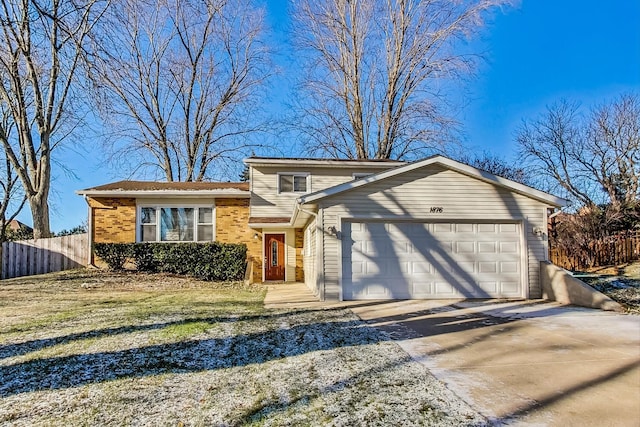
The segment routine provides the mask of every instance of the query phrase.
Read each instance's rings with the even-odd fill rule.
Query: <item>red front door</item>
[[[265,245],[264,249],[265,257],[264,259],[265,263],[265,280],[277,280],[284,281],[285,277],[284,248],[284,234],[265,234],[264,241]]]

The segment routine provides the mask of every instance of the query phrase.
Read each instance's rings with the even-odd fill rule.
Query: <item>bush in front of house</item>
[[[209,263],[194,263],[195,269],[191,274],[204,280],[223,280],[227,281],[243,279],[246,267],[246,257],[247,249],[245,244],[224,244],[215,242],[204,245],[199,245],[199,256],[213,260]]]
[[[246,265],[247,248],[245,244],[236,244],[213,242],[209,243],[132,243],[128,244],[110,243],[98,243],[94,245],[96,255],[105,261],[111,270],[122,270],[128,260],[133,262],[138,272],[162,272],[181,275],[189,275],[203,280],[214,281],[222,281],[241,280],[244,276]]]
[[[133,261],[135,265],[137,271],[142,272],[152,273],[158,271],[158,262],[154,255],[154,244],[150,243],[140,243],[136,244],[130,244],[132,248],[132,253]]]
[[[124,269],[124,266],[127,261],[132,255],[132,245],[127,243],[95,243],[94,248],[95,254],[104,261],[111,270],[120,271]]]
[[[196,270],[197,263],[207,264],[214,261],[210,258],[199,256],[202,251],[198,243],[153,243],[153,248],[154,258],[157,263],[159,272],[171,273],[181,275],[187,275],[199,277],[192,273]],[[205,243],[204,245],[208,245],[211,243]]]

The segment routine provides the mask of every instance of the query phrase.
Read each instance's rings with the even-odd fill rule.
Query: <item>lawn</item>
[[[70,272],[0,281],[0,424],[5,425],[360,425],[479,425],[485,421],[384,335],[363,323],[348,310],[268,310],[263,307],[264,289],[239,283],[215,284],[162,275],[114,274],[96,271],[81,270]]]
[[[640,314],[640,262],[636,262],[627,265],[615,267],[603,268],[595,268],[588,272],[584,273],[578,273],[579,278],[597,290],[605,294],[614,300],[623,305],[627,313],[634,314]]]

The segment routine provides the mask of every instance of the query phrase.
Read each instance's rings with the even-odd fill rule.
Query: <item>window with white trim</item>
[[[200,241],[212,241],[214,237],[214,209],[210,206],[195,206],[191,207],[171,206],[144,206],[140,208],[138,240],[142,242],[177,242]]]
[[[309,173],[278,173],[278,193],[286,193],[290,192],[299,193],[303,193],[308,192]]]

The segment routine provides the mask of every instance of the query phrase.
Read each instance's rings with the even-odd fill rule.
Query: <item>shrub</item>
[[[153,251],[155,260],[158,264],[158,271],[175,274],[184,275],[193,275],[193,271],[196,265],[201,262],[207,262],[207,259],[199,256],[199,248],[200,244],[194,243],[155,243]]]
[[[95,245],[96,254],[106,262],[111,270],[121,270],[128,258],[132,258],[138,272],[162,272],[181,275],[189,275],[203,280],[214,281],[224,281],[239,280],[243,278],[246,266],[247,247],[243,244],[231,244],[215,242],[209,243],[134,243],[128,244],[100,243]]]
[[[134,263],[137,271],[144,272],[152,273],[158,271],[158,263],[154,255],[154,249],[153,244],[149,243],[141,243],[137,244],[132,244],[132,254],[134,259]]]
[[[95,243],[94,248],[95,254],[104,261],[111,270],[118,271],[123,270],[125,264],[132,255],[132,245],[127,243]]]
[[[247,249],[244,244],[222,244],[216,242],[202,246],[200,256],[205,259],[211,259],[210,263],[200,263],[195,265],[195,269],[191,274],[204,280],[238,280],[243,277],[246,267],[246,253]]]

